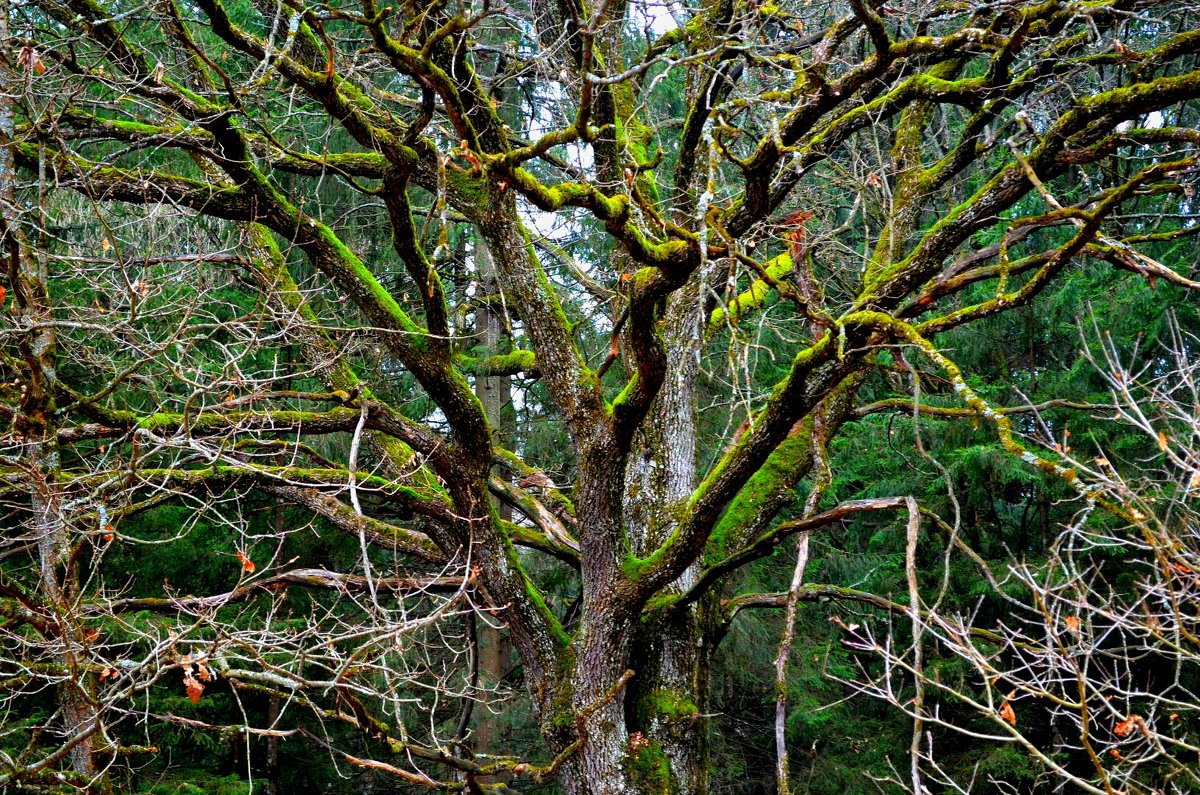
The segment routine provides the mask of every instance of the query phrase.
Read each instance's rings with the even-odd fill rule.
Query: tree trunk
[[[101,728],[86,666],[86,633],[76,609],[78,586],[69,527],[65,521],[55,420],[54,383],[56,376],[56,343],[48,292],[49,275],[44,243],[33,249],[26,245],[15,190],[15,174],[10,146],[15,134],[12,98],[22,85],[22,76],[11,68],[23,62],[13,52],[0,52],[0,253],[12,278],[17,327],[26,329],[17,346],[29,375],[22,385],[20,411],[13,424],[18,438],[23,441],[23,457],[29,472],[30,528],[36,547],[39,597],[52,618],[58,635],[50,640],[52,661],[66,672],[59,689],[62,741],[79,784],[95,786],[96,771],[93,759],[96,732]],[[0,11],[0,44],[9,45],[7,7]],[[44,207],[36,229],[45,229]]]
[[[491,704],[490,694],[501,686],[511,658],[511,647],[504,629],[492,626],[497,619],[492,619],[490,623],[480,620],[477,625],[477,644],[478,664],[481,681],[481,709],[476,710],[477,726],[473,747],[475,751],[490,754],[503,753],[506,739],[503,723]],[[489,355],[507,352],[506,318],[502,306],[496,304],[502,297],[494,263],[486,243],[477,239],[475,246],[475,262],[479,283],[479,307],[475,315],[476,333]],[[493,443],[510,449],[515,420],[512,409],[510,380],[508,376],[480,376],[476,382],[476,390],[493,431]],[[502,519],[512,520],[512,508],[500,502],[496,507]]]
[[[633,657],[640,664],[630,686],[626,720],[634,738],[630,748],[640,791],[655,792],[706,793],[708,752],[706,716],[709,690],[707,679],[711,649],[702,630],[705,611],[703,602],[665,621],[639,627],[633,643]],[[698,290],[695,282],[669,301],[664,326],[669,367],[660,392],[634,446],[627,465],[625,515],[634,551],[639,556],[650,554],[674,529],[673,507],[691,496],[695,487],[696,449],[696,399],[701,335]],[[680,593],[694,582],[696,566],[691,567],[668,591]]]

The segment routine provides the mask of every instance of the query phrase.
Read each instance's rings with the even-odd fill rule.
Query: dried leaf
[[[102,252],[107,253],[111,249],[112,245],[107,237],[102,237],[101,243],[100,245]]]
[[[21,49],[17,57],[17,62],[26,67],[28,71],[32,71],[37,77],[45,74],[46,68],[40,59],[40,55],[36,49],[28,46]]]
[[[197,671],[197,678],[204,682],[211,682],[214,677],[211,671],[208,667],[205,661],[200,661],[196,663]]]
[[[256,569],[256,565],[239,549],[236,554],[244,572],[248,574],[254,573]]]
[[[1163,431],[1158,431],[1158,446],[1161,451],[1165,452],[1168,447],[1168,439]]]
[[[1010,702],[1007,699],[1003,701],[999,711],[999,717],[1006,722],[1015,727],[1017,721],[1015,712]]]
[[[184,682],[187,695],[194,705],[198,702],[204,690],[204,685],[193,676],[189,671],[185,670],[184,677]]]
[[[1142,722],[1141,717],[1135,714],[1131,714],[1125,719],[1117,723],[1113,729],[1113,733],[1117,736],[1123,738],[1131,734],[1135,727]]]
[[[1070,632],[1078,634],[1080,630],[1080,619],[1075,616],[1065,616],[1064,622]]]

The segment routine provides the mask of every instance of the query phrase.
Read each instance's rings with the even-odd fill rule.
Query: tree
[[[923,725],[935,719],[921,660],[929,602],[917,555],[947,523],[906,492],[838,501],[828,450],[858,416],[926,411],[981,422],[1005,456],[1090,498],[1075,468],[1018,422],[1020,377],[985,383],[955,362],[954,335],[1031,304],[1074,272],[1114,269],[1173,293],[1197,287],[1181,265],[1193,254],[1197,53],[1196,15],[1185,4],[1115,0],[967,5],[705,2],[695,8],[634,2],[429,5],[118,2],[36,0],[9,6],[3,69],[3,241],[12,300],[4,314],[4,504],[9,527],[2,585],[9,714],[36,709],[51,731],[15,728],[0,782],[104,790],[148,744],[128,739],[163,723],[263,739],[293,738],[351,765],[416,786],[495,791],[553,777],[570,793],[707,792],[712,663],[730,624],[752,606],[786,609],[778,671],[786,679],[792,623],[802,601],[829,599],[867,604],[911,619],[912,788],[921,789]],[[528,758],[478,754],[469,731],[480,690],[473,639],[481,621],[505,627],[544,747]],[[904,599],[805,580],[809,536],[863,516],[905,539]],[[797,537],[799,564],[783,593],[728,593],[741,571]],[[233,717],[215,721],[137,705],[168,682],[193,703],[219,691]],[[134,559],[165,547],[193,593],[137,579]],[[779,787],[788,786],[786,703],[778,700]]]
[[[1076,473],[1086,497],[1042,559],[1015,561],[988,573],[993,590],[1010,604],[1005,621],[988,627],[976,611],[937,607],[923,614],[913,633],[929,636],[928,646],[965,664],[966,673],[946,678],[923,667],[916,643],[906,648],[878,640],[872,626],[844,626],[846,644],[880,664],[864,666],[851,685],[910,714],[915,722],[1019,747],[1038,762],[1045,780],[1083,792],[1189,792],[1199,783],[1194,763],[1197,672],[1196,605],[1198,600],[1196,494],[1199,483],[1196,338],[1172,322],[1164,344],[1147,352],[1121,352],[1110,336],[1097,333],[1087,357],[1110,391],[1109,404],[1098,404],[1105,422],[1134,430],[1120,440],[1141,440],[1137,449],[1096,439],[1054,441],[1051,423],[1039,421],[1039,435]],[[974,789],[1017,791],[1013,783],[977,775],[958,779],[940,763],[931,731],[914,740],[913,764],[928,780],[962,793]],[[921,714],[919,704],[901,703],[907,682],[952,707],[941,713]]]

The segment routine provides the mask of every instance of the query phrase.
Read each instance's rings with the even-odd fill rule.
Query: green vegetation
[[[1064,0],[934,4],[861,0],[345,3],[244,0],[29,0],[0,7],[0,792],[255,795],[393,792],[665,794],[1005,792],[1176,793],[1200,791],[1195,755],[1200,728],[1200,418],[1200,249],[1200,12],[1180,0]]]

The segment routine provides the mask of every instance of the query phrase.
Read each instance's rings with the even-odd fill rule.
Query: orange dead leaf
[[[1114,748],[1109,751],[1111,756],[1118,761],[1122,761],[1123,757],[1118,749]]]
[[[204,690],[204,685],[191,674],[190,666],[184,670],[184,681],[186,693],[193,704],[197,704]]]
[[[1160,431],[1158,433],[1158,446],[1160,450],[1165,452],[1168,447],[1168,440],[1164,432]]]
[[[791,255],[794,265],[799,266],[799,262],[805,255],[807,248],[807,232],[805,224],[814,217],[813,213],[801,209],[788,217],[786,223],[792,230],[785,235],[791,244]]]
[[[1013,703],[1009,700],[1016,697],[1016,690],[1004,697],[1004,703],[1000,705],[1000,720],[1014,728],[1016,724],[1016,712],[1013,711]]]
[[[1070,632],[1077,634],[1080,630],[1080,619],[1075,616],[1065,616],[1064,622]]]
[[[196,663],[197,671],[197,678],[203,682],[211,682],[214,677],[206,662],[202,660]]]
[[[36,49],[29,47],[23,47],[16,58],[18,63],[25,66],[37,76],[40,76],[45,73],[46,68],[40,59],[40,56]]]
[[[1113,727],[1113,733],[1117,736],[1123,738],[1131,734],[1135,727],[1143,722],[1141,717],[1135,714],[1131,714],[1126,719],[1119,722]]]
[[[111,249],[112,245],[107,237],[102,237],[100,246],[102,250],[102,252],[107,253]]]
[[[461,141],[460,150],[462,157],[470,163],[475,174],[478,175],[482,170],[482,163],[474,153],[470,149],[469,143],[465,139]]]
[[[255,564],[239,549],[236,554],[244,572],[251,575],[256,569]]]

